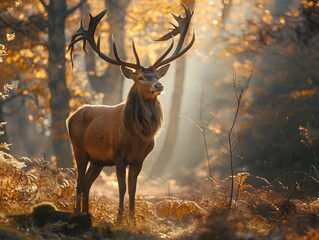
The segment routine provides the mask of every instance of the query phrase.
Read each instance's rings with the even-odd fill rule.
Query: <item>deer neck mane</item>
[[[157,98],[151,99],[145,99],[141,96],[138,93],[135,85],[133,85],[128,95],[127,100],[125,104],[124,111],[124,123],[125,127],[132,135],[141,137],[141,138],[146,140],[154,137],[161,126],[163,118],[162,109],[161,105]]]

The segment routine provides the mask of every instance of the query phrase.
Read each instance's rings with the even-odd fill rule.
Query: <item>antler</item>
[[[137,63],[132,63],[124,61],[119,57],[114,38],[112,38],[113,44],[113,48],[115,59],[108,56],[101,52],[100,47],[100,35],[98,38],[97,42],[95,41],[94,34],[96,30],[97,26],[108,10],[106,9],[94,17],[89,13],[89,25],[87,30],[83,25],[83,18],[79,28],[76,33],[72,36],[71,41],[66,52],[70,51],[70,55],[72,66],[73,68],[73,57],[74,45],[78,42],[83,41],[83,51],[88,52],[86,48],[86,41],[88,41],[92,48],[98,55],[101,58],[107,62],[115,65],[119,65],[135,69],[141,68],[139,57],[136,50],[135,45],[133,40],[132,42],[133,52]],[[177,20],[178,26],[172,23],[170,23],[173,27],[170,32],[155,41],[165,41],[171,38],[172,42],[168,49],[164,52],[162,56],[153,64],[153,67],[157,68],[170,62],[178,58],[188,51],[192,46],[195,40],[195,35],[194,30],[191,42],[183,49],[182,49],[185,38],[187,34],[191,19],[194,12],[187,7],[183,2],[182,5],[185,11],[186,15],[185,17],[177,16],[174,14],[171,15]],[[165,59],[172,49],[174,45],[174,36],[179,35],[177,34],[181,34],[176,48],[172,55],[166,59]]]
[[[86,46],[86,41],[88,41],[92,48],[98,55],[100,57],[107,62],[116,65],[120,65],[135,69],[140,68],[140,62],[135,46],[134,41],[132,42],[134,55],[136,60],[136,64],[123,61],[119,58],[115,42],[113,37],[113,47],[115,59],[108,56],[101,52],[100,47],[100,37],[99,35],[97,43],[94,38],[94,34],[98,24],[103,17],[106,13],[108,9],[106,9],[94,17],[90,13],[89,15],[90,17],[88,29],[85,29],[83,25],[83,18],[81,21],[80,27],[74,35],[72,36],[71,41],[66,52],[70,51],[71,62],[73,68],[73,57],[74,45],[78,42],[83,41],[83,50],[88,53]]]
[[[178,26],[170,22],[170,23],[173,27],[170,32],[155,41],[165,41],[171,38],[172,42],[168,49],[164,52],[164,53],[153,65],[153,67],[157,68],[170,62],[178,58],[188,51],[191,47],[193,44],[195,40],[195,34],[193,30],[193,34],[191,42],[182,50],[183,43],[187,34],[191,19],[194,12],[183,3],[182,4],[182,5],[185,11],[186,15],[184,18],[180,16],[181,15],[177,16],[176,15],[172,13],[173,17],[177,20]],[[174,43],[174,38],[177,34],[181,34],[176,48],[172,55],[169,58],[165,59],[165,58],[169,53],[173,47]]]

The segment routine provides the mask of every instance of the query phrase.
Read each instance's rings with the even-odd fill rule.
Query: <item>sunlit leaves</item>
[[[0,149],[10,150],[10,146],[12,146],[12,144],[7,143],[3,142],[1,143],[0,144]]]
[[[285,24],[286,21],[285,18],[281,17],[279,19],[279,23],[281,24]]]
[[[173,17],[169,14],[173,12],[177,14],[180,11],[179,4],[172,4],[172,2],[166,1],[157,2],[155,1],[145,1],[143,0],[130,5],[128,10],[126,31],[126,35],[128,39],[132,38],[136,40],[137,49],[142,59],[144,58],[144,61],[154,62],[157,57],[168,45],[168,43],[156,42],[155,44],[154,39],[158,38],[163,35],[167,32],[170,26],[168,23],[169,21],[173,21]],[[127,53],[131,56],[131,46],[128,40],[127,49]]]
[[[124,236],[118,239],[125,239],[128,234],[132,235],[138,233],[145,237],[150,236],[162,239],[178,239],[185,236],[191,236],[195,239],[204,239],[197,236],[210,230],[215,239],[238,239],[234,236],[246,237],[265,238],[278,234],[278,226],[280,226],[280,236],[292,239],[317,239],[318,235],[316,219],[319,209],[319,200],[309,195],[305,198],[289,200],[294,212],[289,214],[283,211],[282,206],[286,199],[284,191],[274,191],[274,186],[266,181],[261,189],[245,183],[246,188],[241,188],[236,203],[231,211],[225,211],[225,201],[224,194],[229,185],[228,180],[213,178],[213,189],[209,183],[205,189],[205,182],[195,181],[193,186],[183,186],[187,189],[180,198],[155,196],[147,197],[138,197],[136,201],[136,225],[130,227],[126,218],[123,226],[111,225],[116,221],[117,205],[117,190],[107,189],[107,197],[93,192],[90,196],[90,208],[94,223],[94,237],[103,239],[106,233],[105,228],[111,229],[113,239],[119,232]],[[2,213],[16,214],[29,213],[32,206],[40,202],[49,201],[53,203],[61,210],[73,211],[75,196],[75,174],[74,169],[58,169],[44,157],[40,159],[34,159],[26,158],[16,159],[10,155],[0,152],[0,197]],[[246,182],[252,175],[246,172],[235,175],[237,185]],[[55,225],[53,232],[49,227],[44,228],[46,237],[59,232],[59,225]],[[84,236],[90,236],[91,230],[83,234],[77,232],[72,235],[75,240]],[[99,179],[98,187],[106,187],[110,179]],[[31,232],[37,231],[37,237],[44,233],[40,227]],[[225,238],[229,233],[233,233],[232,238]],[[116,177],[114,173],[112,181],[116,184]],[[159,185],[158,181],[154,183],[154,187]],[[287,194],[292,192],[287,190]],[[209,216],[208,212],[213,212]]]
[[[6,46],[0,43],[0,62],[1,64],[4,60],[3,58],[7,56],[8,54],[6,50]],[[6,37],[7,42],[13,41],[15,38],[15,33],[8,33],[7,32]]]
[[[265,13],[262,17],[262,21],[267,24],[271,24],[273,19],[273,18],[270,11],[269,10],[265,10],[264,13]]]
[[[213,124],[215,125],[210,125],[209,128],[214,134],[218,134],[217,135],[222,133],[222,126],[218,124]]]
[[[9,150],[11,145],[13,145],[5,142],[0,142],[0,152],[1,150],[2,149]],[[0,122],[0,129],[3,129],[7,123],[8,122]],[[1,130],[0,131],[0,136],[5,134],[5,132]]]
[[[74,190],[74,174],[72,170],[73,169],[59,170],[44,159],[34,159],[24,158],[19,160],[14,158],[10,155],[0,151],[0,177],[1,181],[0,194],[0,201],[7,204],[3,205],[2,206],[1,210],[7,212],[24,212],[34,204],[46,200],[53,201],[60,207],[69,208],[72,201]],[[24,169],[25,166],[32,164],[33,168],[27,172]]]
[[[296,98],[310,97],[314,96],[318,94],[318,89],[316,88],[312,88],[314,89],[304,89],[291,92],[290,95],[291,97]]]
[[[9,27],[4,35],[6,39],[6,48],[2,48],[5,58],[0,55],[3,61],[3,66],[1,70],[2,79],[0,84],[5,85],[7,82],[14,81],[16,86],[12,95],[17,96],[21,96],[25,99],[24,103],[28,110],[32,111],[36,110],[40,107],[47,109],[49,97],[48,90],[46,87],[47,76],[46,69],[46,65],[48,61],[45,43],[46,38],[40,30],[33,25],[28,25],[30,16],[38,14],[37,6],[40,6],[39,2],[35,3],[26,1],[22,5],[20,1],[15,1],[15,7],[12,5],[13,1],[8,9],[9,14],[4,16],[10,25],[21,20],[26,23],[21,25],[21,31],[13,32]],[[42,125],[39,121],[42,117],[37,117],[33,111],[34,120],[37,119],[40,127]],[[2,93],[1,97],[5,98],[9,96],[8,91],[7,90]],[[31,114],[26,118],[30,120]],[[41,38],[42,42],[36,40]]]
[[[272,227],[267,220],[260,216],[255,216],[250,219],[250,220],[243,222],[238,222],[235,227],[239,232],[244,233],[248,231],[254,233],[256,233],[261,236],[266,236],[270,232]]]
[[[168,198],[164,200],[157,203],[158,215],[163,218],[172,217],[180,219],[187,217],[189,217],[195,215],[205,217],[209,214],[196,203],[192,201],[183,201],[179,199],[173,198]]]
[[[15,33],[7,33],[6,36],[6,38],[8,42],[14,40],[15,38]]]
[[[5,49],[5,45],[1,44],[0,45],[0,63],[4,62],[3,61],[3,57],[8,55],[7,54],[7,53]]]
[[[6,122],[0,122],[0,128],[4,128],[4,126],[8,123]],[[4,133],[4,131],[0,131],[0,135],[3,135]]]

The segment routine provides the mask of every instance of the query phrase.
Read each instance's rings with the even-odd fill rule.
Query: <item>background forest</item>
[[[251,176],[257,176],[252,182],[256,183],[257,178],[272,181],[281,180],[281,184],[289,186],[290,193],[301,187],[296,182],[296,178],[307,176],[312,182],[309,192],[319,192],[319,42],[319,0],[184,0],[184,4],[192,6],[194,13],[190,29],[194,28],[196,35],[195,44],[187,54],[172,64],[168,73],[161,81],[165,87],[165,93],[160,96],[164,111],[164,127],[158,136],[155,149],[146,160],[141,178],[148,183],[149,191],[139,192],[140,195],[171,194],[171,186],[178,186],[176,192],[185,195],[186,187],[208,179],[215,183],[214,191],[223,191],[227,195],[230,188],[228,176],[236,174],[237,188],[242,190],[241,184]],[[45,161],[51,168],[70,169],[74,167],[70,144],[65,126],[65,119],[82,104],[116,104],[124,100],[132,82],[121,75],[119,67],[110,65],[100,60],[88,45],[89,55],[84,53],[79,43],[75,50],[73,70],[69,56],[66,51],[72,35],[76,32],[83,17],[86,25],[89,13],[95,16],[105,8],[109,9],[98,30],[101,40],[102,52],[112,54],[111,42],[113,33],[120,56],[126,59],[133,59],[131,40],[135,41],[143,65],[153,62],[168,46],[169,42],[157,42],[153,41],[168,31],[171,13],[181,13],[181,2],[172,0],[158,1],[136,0],[19,0],[11,1],[0,0],[0,121],[2,129],[0,139],[3,157],[2,164],[12,158],[14,162],[31,162],[25,168],[32,171],[32,167]],[[116,182],[114,173],[107,168],[94,189],[102,195],[110,189],[117,191],[110,182]],[[71,196],[74,182],[70,180],[63,189]],[[209,213],[211,205],[198,204],[203,208]],[[71,208],[65,203],[59,203],[57,207]],[[217,200],[226,202],[229,195]],[[168,187],[161,187],[163,183],[168,183]],[[315,212],[318,221],[318,205]]]
[[[318,163],[315,140],[318,136],[317,84],[318,80],[318,25],[316,1],[292,1],[190,1],[185,3],[194,6],[195,14],[192,27],[196,30],[197,40],[191,52],[175,64],[163,82],[166,86],[166,94],[161,97],[165,112],[165,126],[158,139],[156,150],[146,163],[146,173],[156,166],[156,175],[161,176],[167,172],[180,179],[194,172],[188,170],[200,167],[206,151],[201,133],[192,122],[203,122],[210,119],[205,132],[210,161],[214,165],[213,171],[224,176],[228,157],[222,143],[232,121],[234,108],[233,80],[241,81],[243,77],[248,77],[254,65],[253,77],[233,140],[237,142],[235,165],[237,170],[248,170],[258,175],[273,178],[286,171],[305,169]],[[51,5],[43,1],[1,1],[1,41],[2,45],[1,84],[3,91],[0,112],[0,122],[8,122],[3,127],[4,133],[1,137],[1,142],[11,144],[9,152],[18,157],[26,156],[39,158],[44,154],[60,167],[73,167],[70,146],[64,123],[69,114],[84,103],[115,104],[125,99],[130,81],[124,80],[118,68],[102,62],[93,54],[84,54],[78,45],[75,68],[71,69],[69,55],[64,53],[71,36],[78,28],[80,19],[90,12],[95,15],[105,8],[109,8],[107,17],[101,25],[100,33],[104,52],[109,52],[110,32],[114,35],[121,55],[131,59],[130,39],[135,39],[145,63],[151,62],[165,47],[165,43],[154,43],[154,39],[167,30],[169,12],[178,12],[180,5],[178,1],[151,2],[143,1],[82,1],[53,1]]]

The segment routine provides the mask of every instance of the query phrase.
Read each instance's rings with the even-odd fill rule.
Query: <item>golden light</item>
[[[202,32],[206,32],[207,31],[207,27],[206,26],[202,26],[201,29]]]
[[[280,24],[285,24],[285,19],[284,18],[280,18],[279,20]]]
[[[25,15],[21,13],[20,13],[18,17],[19,21],[20,20],[24,19]]]
[[[31,123],[34,119],[32,114],[31,114],[28,115],[28,119]]]
[[[208,127],[210,128],[209,129],[215,133],[216,134],[221,134],[222,133],[222,129],[221,125],[212,125]]]
[[[233,29],[233,25],[231,23],[227,23],[225,24],[225,28],[227,31],[231,31]]]
[[[270,10],[266,9],[264,12],[266,13],[264,14],[270,15],[271,14]]]

